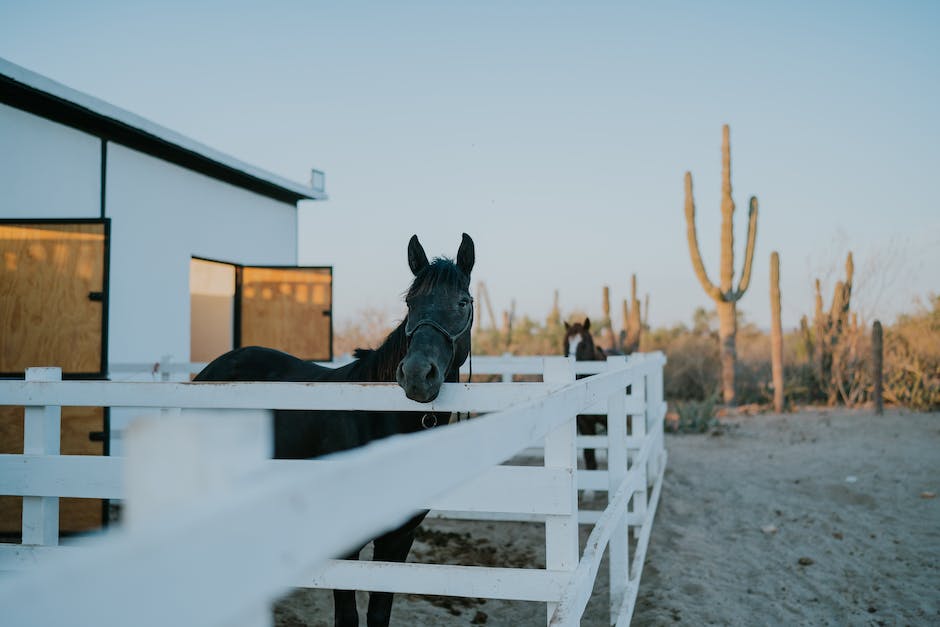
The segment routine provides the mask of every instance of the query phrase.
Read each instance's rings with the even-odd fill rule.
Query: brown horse
[[[583,323],[565,323],[566,334],[564,340],[564,353],[566,357],[573,355],[577,361],[599,361],[606,360],[606,355],[603,350],[596,346],[590,331],[590,318],[585,318]],[[578,433],[582,435],[597,435],[597,428],[602,425],[606,427],[606,417],[594,415],[578,415],[576,421]],[[597,463],[594,449],[584,448],[585,467],[589,470],[597,470]]]

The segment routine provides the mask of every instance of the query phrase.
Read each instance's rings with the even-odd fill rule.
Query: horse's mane
[[[407,339],[405,333],[405,321],[402,321],[386,338],[381,345],[374,349],[356,348],[352,356],[359,361],[360,366],[365,368],[372,376],[372,380],[383,381],[395,381],[395,372],[400,361],[407,349]]]

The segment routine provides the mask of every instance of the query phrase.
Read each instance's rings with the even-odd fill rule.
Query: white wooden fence
[[[0,381],[0,404],[25,405],[24,455],[0,455],[0,494],[23,495],[23,544],[0,545],[0,569],[23,571],[0,579],[0,602],[5,624],[26,626],[83,625],[140,625],[270,624],[269,602],[291,585],[538,601],[547,603],[550,625],[577,625],[590,596],[604,550],[609,546],[611,624],[629,623],[667,459],[663,447],[662,354],[610,358],[599,375],[575,381],[574,360],[545,358],[542,383],[446,384],[436,401],[424,405],[408,400],[396,385],[315,383],[209,383],[58,381],[56,369],[30,369],[26,381]],[[530,569],[340,561],[332,559],[425,508],[457,512],[536,516],[545,522],[546,568]],[[270,409],[314,409],[485,412],[481,418],[403,437],[391,438],[322,460],[270,460]],[[128,431],[126,459],[58,455],[59,406],[150,407]],[[593,412],[599,403],[606,406],[609,505],[598,517],[583,554],[579,557],[575,414]],[[58,546],[58,497],[125,498],[127,523],[96,538]],[[543,467],[499,465],[537,442],[545,448]],[[632,557],[627,528],[635,531]]]
[[[506,353],[500,356],[477,356],[464,363],[460,371],[465,381],[471,373],[478,376],[497,376],[505,383],[512,383],[516,377],[543,378],[545,356],[516,356]],[[124,363],[112,365],[110,373],[111,378],[141,380],[187,380],[205,368],[207,362],[175,362],[170,354],[155,362]],[[520,513],[508,511],[457,511],[434,509],[428,516],[432,518],[452,518],[470,520],[539,522],[544,520],[544,516],[537,513]],[[583,494],[606,493],[610,484],[606,469],[598,470],[577,470],[577,487]],[[575,447],[579,450],[590,448],[602,451],[601,456],[606,454],[608,439],[606,435],[585,436],[577,434]],[[606,371],[609,367],[605,361],[574,361],[573,366],[575,375],[593,375]],[[586,504],[579,509],[579,523],[595,525],[604,511],[589,508]],[[337,367],[350,362],[351,356],[345,355],[332,362],[316,362],[327,367]],[[607,414],[606,400],[602,399],[589,413],[594,414]],[[530,448],[519,452],[524,455],[542,456],[542,448]],[[116,433],[112,426],[112,434],[119,438],[121,433]]]

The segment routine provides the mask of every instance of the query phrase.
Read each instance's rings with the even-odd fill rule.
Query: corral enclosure
[[[26,455],[1,455],[3,490],[26,496],[24,544],[0,547],[2,568],[31,571],[0,591],[18,624],[51,624],[65,619],[104,625],[123,620],[132,608],[146,624],[216,624],[234,613],[254,624],[267,624],[266,601],[286,586],[353,588],[548,602],[547,617],[553,625],[577,625],[589,598],[602,557],[609,544],[610,623],[627,624],[632,614],[666,463],[663,445],[662,356],[653,353],[578,366],[597,375],[576,381],[574,359],[546,358],[543,383],[448,384],[438,399],[426,405],[405,400],[395,384],[185,383],[58,382],[56,369],[31,369],[25,381],[0,382],[5,399],[30,405],[26,418]],[[426,410],[485,413],[481,418],[377,444],[324,461],[265,462],[265,417],[255,412],[199,417],[170,410],[131,428],[128,459],[83,459],[56,454],[57,442],[46,437],[58,427],[57,404],[75,405],[216,407]],[[545,525],[545,569],[321,562],[356,542],[422,506],[455,517],[532,521]],[[127,527],[105,542],[58,549],[57,494],[128,498]],[[583,412],[607,414],[608,435],[576,438],[574,416]],[[577,448],[607,448],[608,468],[602,471],[577,471]],[[543,467],[497,465],[528,445],[544,450]],[[576,494],[584,489],[607,490],[609,497],[605,510],[579,511]],[[542,374],[529,360],[511,361],[488,368],[498,374]],[[37,586],[61,589],[60,604],[35,604]],[[578,522],[594,524],[582,556],[578,551]],[[187,444],[170,457],[164,451],[182,435]],[[147,583],[156,577],[163,592],[156,602]],[[224,566],[233,549],[239,550],[238,568]],[[83,598],[77,614],[67,597]],[[86,602],[100,592],[109,602]],[[422,482],[398,481],[404,477],[423,477]],[[322,503],[331,504],[329,517],[322,514]],[[361,497],[348,499],[350,489]]]

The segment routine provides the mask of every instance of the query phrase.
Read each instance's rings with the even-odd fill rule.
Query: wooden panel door
[[[327,267],[268,267],[246,266],[240,268],[236,298],[236,346],[264,346],[284,351],[306,360],[332,360],[332,269]]]
[[[59,366],[65,377],[100,377],[105,372],[104,333],[105,321],[108,223],[104,221],[61,222],[45,221],[0,222],[0,376],[22,377],[28,366]],[[61,453],[100,455],[105,453],[104,442],[90,440],[90,433],[104,431],[105,411],[101,408],[64,407],[62,411]],[[103,503],[96,499],[64,499],[60,500],[60,530],[65,532],[90,530],[102,526]],[[23,453],[23,407],[0,406],[0,453]],[[19,535],[21,524],[21,497],[0,496],[0,533]]]
[[[28,366],[58,366],[67,374],[104,375],[102,345],[106,224],[100,221],[75,223],[0,223],[0,360],[0,374],[21,377]]]

